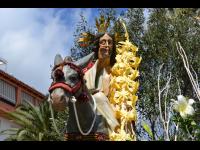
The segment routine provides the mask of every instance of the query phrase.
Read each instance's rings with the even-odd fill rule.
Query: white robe
[[[92,96],[95,98],[97,104],[97,108],[100,113],[106,118],[108,124],[113,131],[118,124],[119,126],[119,124],[116,118],[115,119],[115,114],[111,105],[107,97],[106,96],[108,95],[109,81],[110,75],[108,75],[104,68],[100,73],[101,74],[99,78],[98,85],[97,89],[100,91],[96,93]],[[86,81],[86,85],[89,90],[96,89],[95,84],[97,68],[98,60],[97,60],[93,66],[85,73],[84,78]]]

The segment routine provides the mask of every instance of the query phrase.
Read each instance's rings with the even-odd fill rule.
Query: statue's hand
[[[89,93],[92,94],[92,95],[97,93],[98,91],[99,93],[99,89],[89,89]]]

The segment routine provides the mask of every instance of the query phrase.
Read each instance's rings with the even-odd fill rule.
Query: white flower
[[[186,99],[183,95],[179,95],[177,96],[178,100],[179,101],[176,101],[172,99],[174,102],[174,109],[178,112],[179,112],[182,118],[186,118],[188,114],[189,115],[193,115],[194,111],[194,107],[193,109],[192,105],[194,102],[194,100],[192,99],[186,100]]]

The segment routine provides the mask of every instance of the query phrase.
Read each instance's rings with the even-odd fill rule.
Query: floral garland
[[[117,43],[117,49],[116,62],[111,71],[112,77],[110,84],[110,90],[109,99],[111,104],[112,104],[116,114],[116,118],[117,118],[120,124],[120,126],[114,131],[108,136],[110,136],[110,140],[115,141],[124,141],[128,140],[135,141],[136,139],[135,133],[133,127],[132,122],[135,122],[137,119],[137,114],[135,106],[138,99],[138,97],[136,94],[138,90],[139,86],[139,81],[138,83],[137,78],[139,75],[138,67],[141,61],[141,57],[136,57],[136,53],[139,49],[129,41],[129,36],[124,23],[122,23],[125,30],[125,42],[121,41]]]

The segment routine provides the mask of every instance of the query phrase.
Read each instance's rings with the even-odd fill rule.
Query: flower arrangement
[[[114,109],[116,114],[116,118],[117,118],[120,124],[120,126],[113,131],[110,135],[110,139],[114,141],[124,141],[128,140],[135,141],[136,139],[135,132],[134,132],[132,123],[136,121],[137,119],[137,115],[135,106],[138,99],[138,97],[136,94],[138,90],[139,86],[139,81],[138,83],[137,78],[139,75],[138,67],[141,61],[141,57],[136,57],[136,53],[139,49],[129,41],[129,36],[124,23],[121,24],[123,25],[125,32],[125,41],[121,41],[117,43],[117,49],[116,62],[111,71],[112,77],[110,84],[110,90],[109,99]]]

